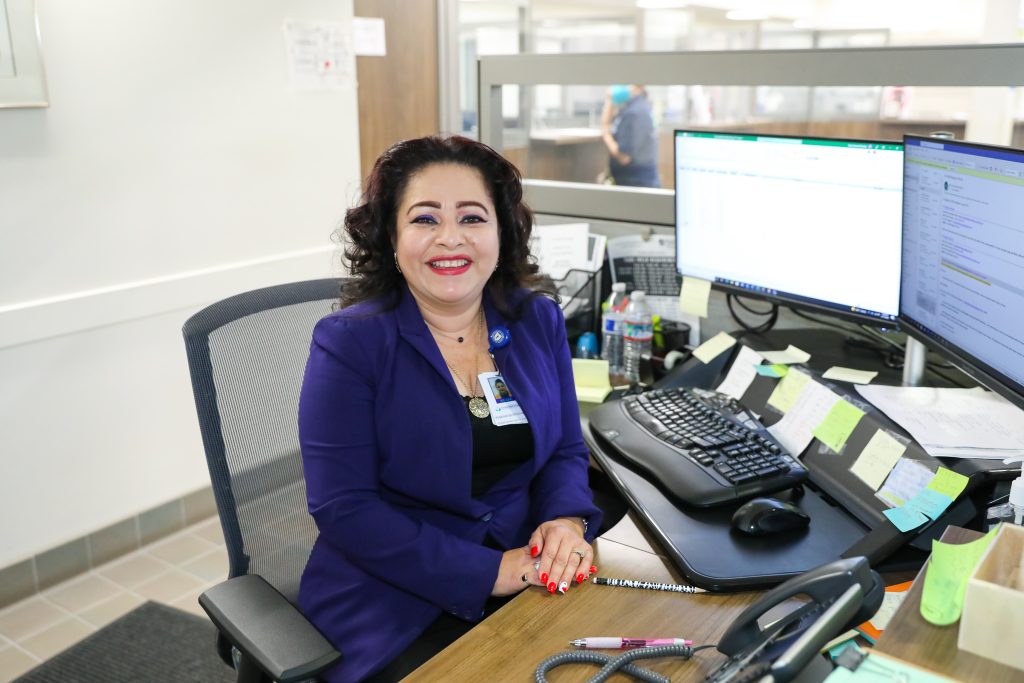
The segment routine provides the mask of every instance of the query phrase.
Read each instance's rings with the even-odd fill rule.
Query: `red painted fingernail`
[[[541,584],[542,583],[547,583],[548,579],[548,574],[545,572],[540,575]]]
[[[595,566],[591,566],[590,569],[590,573],[592,574],[597,572],[597,567]]]
[[[536,557],[539,553],[539,549],[536,545],[531,547],[530,551],[531,555],[531,557]]]
[[[547,584],[547,589],[549,593],[553,593],[555,592],[557,587],[555,583],[551,582]]]
[[[577,583],[581,583],[586,579],[585,574],[581,573],[577,575],[576,579]]]

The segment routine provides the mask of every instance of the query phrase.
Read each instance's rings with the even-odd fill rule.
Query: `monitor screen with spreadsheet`
[[[947,357],[976,379],[1024,408],[1024,150],[906,135],[903,213],[903,261],[899,315],[900,326],[908,333]]]
[[[897,319],[901,254],[902,142],[892,142],[679,130],[675,132],[676,264],[681,274],[710,280],[718,289],[883,326]]]

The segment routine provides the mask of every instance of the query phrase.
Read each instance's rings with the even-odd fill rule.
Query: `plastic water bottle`
[[[602,332],[601,358],[609,362],[609,374],[621,374],[623,362],[623,316],[627,301],[625,290],[625,283],[614,283],[609,297],[603,306],[601,326]]]
[[[640,376],[640,357],[645,354],[650,355],[652,350],[653,330],[652,314],[646,303],[645,291],[634,291],[630,296],[630,300],[624,315],[623,326],[623,375],[631,383],[638,381]]]

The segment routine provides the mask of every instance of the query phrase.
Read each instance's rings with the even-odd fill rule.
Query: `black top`
[[[463,396],[471,424],[473,444],[472,484],[471,491],[474,498],[480,497],[501,479],[510,473],[518,466],[532,459],[534,452],[534,446],[530,424],[494,425],[490,417],[478,418],[468,411],[469,397]]]

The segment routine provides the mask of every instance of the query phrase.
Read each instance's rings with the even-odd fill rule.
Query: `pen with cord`
[[[693,646],[693,641],[680,638],[658,638],[654,639],[642,638],[598,637],[588,637],[570,641],[570,645],[583,649],[624,649],[667,646]]]
[[[707,592],[707,590],[694,586],[653,582],[613,578],[596,577],[592,581],[598,585],[603,585],[665,591],[694,594]]]

